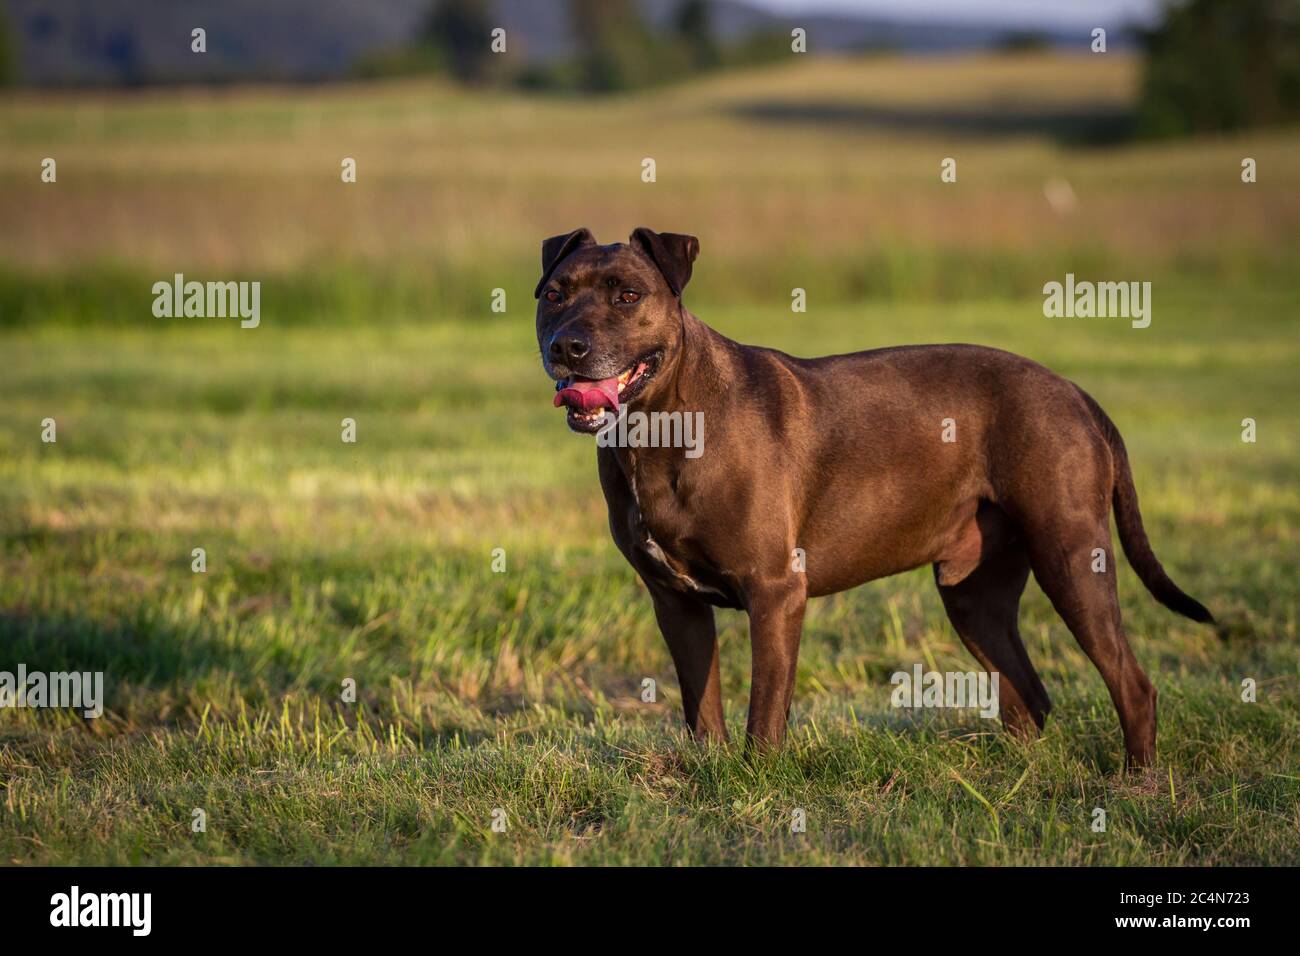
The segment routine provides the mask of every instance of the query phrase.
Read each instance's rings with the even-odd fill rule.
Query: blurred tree
[[[489,0],[437,0],[424,30],[425,39],[442,52],[453,75],[464,82],[477,83],[484,81],[491,71],[493,54],[490,45],[493,26]]]
[[[1138,130],[1150,136],[1174,136],[1220,131],[1300,120],[1300,4],[1295,0],[1184,0],[1167,5],[1163,22],[1145,35],[1147,62],[1138,111]]]
[[[0,86],[7,86],[16,79],[16,60],[11,31],[6,12],[0,7]]]
[[[713,31],[712,6],[709,0],[683,0],[677,10],[675,18],[676,31],[685,49],[690,66],[695,70],[706,70],[718,66],[721,61],[721,51]]]
[[[680,66],[664,56],[665,52],[642,20],[634,0],[571,0],[571,13],[578,52],[580,85],[589,91],[604,92],[630,89],[648,85],[679,72]]]
[[[617,92],[672,82],[721,66],[741,66],[770,61],[789,54],[789,37],[781,31],[752,33],[739,43],[726,46],[719,41],[714,28],[712,0],[679,0],[664,31],[656,33],[642,17],[638,0],[569,0],[575,52],[571,58],[522,66],[515,75],[516,83],[529,90],[582,90],[588,92]]]

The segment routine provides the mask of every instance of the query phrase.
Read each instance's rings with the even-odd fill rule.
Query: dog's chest
[[[674,502],[669,508],[663,505],[667,499],[661,494],[654,495],[659,507],[648,511],[642,508],[635,474],[631,474],[628,481],[632,500],[629,517],[634,536],[635,545],[644,562],[654,570],[658,579],[678,589],[705,597],[729,599],[724,591],[710,583],[700,580],[700,575],[692,569],[693,557],[683,543],[682,524],[684,513]]]

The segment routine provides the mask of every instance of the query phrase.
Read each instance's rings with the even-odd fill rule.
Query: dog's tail
[[[1214,623],[1214,618],[1204,606],[1179,588],[1169,577],[1153,552],[1142,522],[1137,495],[1124,442],[1117,428],[1095,400],[1080,388],[1082,395],[1112,451],[1115,469],[1115,480],[1112,498],[1119,536],[1125,555],[1141,581],[1154,597],[1166,607],[1197,622]]]

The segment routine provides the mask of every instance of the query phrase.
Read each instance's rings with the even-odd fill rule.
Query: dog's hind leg
[[[1030,548],[1034,575],[1060,615],[1103,678],[1118,713],[1125,740],[1128,768],[1144,767],[1154,762],[1156,735],[1156,691],[1136,660],[1122,626],[1108,520],[1091,526],[1055,529],[1046,545],[1036,544]],[[1094,571],[1094,548],[1105,551],[1105,571]]]
[[[1019,543],[1009,542],[982,559],[974,571],[955,584],[943,584],[942,565],[935,564],[935,574],[939,592],[950,621],[965,645],[987,671],[999,673],[998,687],[1000,715],[1006,729],[1022,737],[1037,737],[1052,706],[1047,693],[1027,654],[1019,633],[1017,620],[1020,600],[1029,574],[1029,557]]]

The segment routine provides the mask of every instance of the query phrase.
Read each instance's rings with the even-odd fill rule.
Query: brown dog
[[[1017,631],[1018,604],[1030,570],[1106,682],[1122,725],[1129,766],[1148,765],[1156,752],[1156,691],[1141,670],[1121,626],[1109,520],[1112,506],[1125,553],[1143,583],[1162,604],[1196,621],[1211,622],[1210,612],[1171,582],[1147,543],[1123,439],[1096,402],[1075,385],[1030,360],[994,349],[970,345],[906,346],[808,360],[731,341],[700,322],[680,302],[700,245],[695,237],[636,229],[627,244],[598,245],[586,228],[543,241],[537,317],[539,350],[573,430],[596,433],[622,405],[643,412],[705,413],[708,452],[693,458],[673,447],[600,447],[597,458],[614,541],[648,587],[679,677],[687,724],[696,737],[725,739],[713,606],[746,609],[750,620],[753,671],[747,739],[762,747],[782,741],[791,701],[806,600],[930,563],[953,628],[985,669],[1000,673],[1001,718],[1010,731],[1033,736],[1052,706]],[[1105,551],[1105,572],[1095,572],[1094,548]]]

